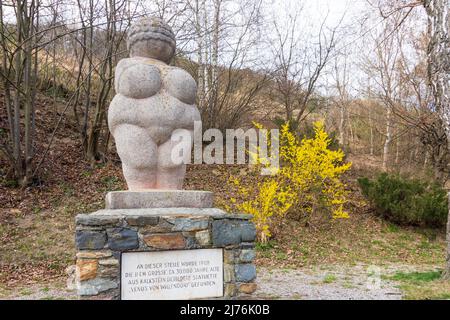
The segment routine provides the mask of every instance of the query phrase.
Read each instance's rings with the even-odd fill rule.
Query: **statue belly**
[[[187,105],[172,97],[162,94],[158,94],[149,98],[143,99],[135,99],[119,94],[112,99],[108,113],[108,125],[114,136],[114,128],[121,124],[129,124],[138,126],[146,129],[156,144],[160,145],[170,139],[172,132],[177,129],[181,128],[191,130],[194,128],[194,121],[200,120],[200,116],[195,105]]]

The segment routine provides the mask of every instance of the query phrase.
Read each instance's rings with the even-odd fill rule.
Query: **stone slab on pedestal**
[[[77,255],[75,283],[80,297],[84,299],[121,299],[122,278],[130,280],[126,285],[126,290],[144,290],[137,296],[127,295],[141,299],[170,298],[170,290],[177,290],[177,299],[188,299],[193,297],[230,299],[239,296],[253,293],[256,289],[256,269],[253,263],[255,257],[254,246],[256,231],[250,215],[239,215],[229,214],[217,208],[148,208],[146,209],[130,209],[102,210],[89,214],[81,214],[76,217],[76,237]],[[122,263],[130,262],[126,256],[134,255],[135,261],[142,261],[142,267],[133,264],[124,271]],[[172,280],[170,273],[179,268],[185,278]],[[164,295],[145,294],[155,290],[167,290]],[[193,295],[191,290],[199,290],[201,285],[204,295]],[[219,263],[216,257],[221,257]],[[223,276],[218,276],[217,271]],[[223,296],[218,296],[219,291]]]
[[[127,252],[122,254],[121,263],[121,300],[164,300],[214,298],[223,297],[223,249],[198,249],[196,250],[179,250],[148,252]]]
[[[146,191],[119,191],[109,192],[106,197],[106,209],[129,209],[152,208],[212,208],[213,204],[213,193],[208,191],[174,190],[150,190]]]

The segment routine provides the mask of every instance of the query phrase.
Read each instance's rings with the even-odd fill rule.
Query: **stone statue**
[[[200,121],[200,115],[195,103],[197,89],[195,81],[187,72],[179,68],[167,65],[174,56],[176,43],[174,35],[171,29],[165,22],[158,18],[145,18],[131,26],[128,34],[127,45],[131,57],[120,60],[115,70],[115,87],[116,95],[109,106],[108,121],[109,128],[115,139],[117,150],[122,162],[123,171],[129,190],[162,189],[181,189],[186,171],[186,163],[178,163],[172,159],[172,151],[179,142],[171,139],[172,135],[179,135],[189,136],[189,152],[192,148],[192,141],[194,125],[194,121]]]

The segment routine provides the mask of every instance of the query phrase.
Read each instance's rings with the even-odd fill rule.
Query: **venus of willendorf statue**
[[[194,121],[200,121],[200,114],[195,104],[196,92],[196,82],[185,70],[168,65],[175,53],[175,37],[170,27],[163,20],[156,18],[145,18],[132,25],[128,33],[127,45],[130,53],[130,58],[120,60],[115,70],[115,87],[116,95],[110,105],[108,116],[108,126],[115,139],[117,150],[122,162],[123,171],[129,190],[162,189],[181,189],[186,170],[186,164],[174,162],[172,158],[172,151],[178,142],[171,139],[172,135],[190,135],[189,148],[191,151]]]

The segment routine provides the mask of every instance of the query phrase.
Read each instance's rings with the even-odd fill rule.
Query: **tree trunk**
[[[370,155],[373,156],[374,154],[374,142],[373,125],[373,121],[371,111],[371,106],[369,106],[369,120],[370,138]]]
[[[20,105],[21,101],[20,94],[20,90],[17,88],[15,89],[14,108],[14,139],[13,143],[14,157],[16,164],[16,177],[21,180],[23,176],[23,168],[21,151],[20,138]],[[17,29],[17,43],[21,43],[23,40],[23,26],[22,28],[23,20],[23,3],[19,0],[16,5]],[[22,76],[23,69],[22,68],[22,51],[19,47],[15,56],[15,85],[18,86],[20,83]]]
[[[345,129],[346,119],[346,115],[345,108],[344,104],[341,104],[340,108],[340,112],[339,131],[339,142],[342,148],[344,148],[346,143],[345,138],[345,133],[346,127]]]
[[[212,81],[213,85],[215,84],[217,79],[218,61],[219,41],[220,23],[221,1],[223,0],[215,0],[214,3],[214,29],[213,36],[212,59]]]
[[[444,276],[446,279],[450,279],[450,191],[448,194],[449,211],[447,225],[446,239],[447,243],[447,249],[446,264],[446,268],[444,272]]]
[[[350,116],[350,114],[348,108],[346,108],[346,111],[347,121],[350,133],[351,141],[354,145],[355,140],[354,131]]]
[[[449,0],[424,0],[424,6],[428,15],[428,30],[430,37],[430,42],[428,48],[428,73],[429,83],[433,92],[435,109],[439,115],[444,130],[447,138],[447,147],[450,151],[450,103],[449,90],[450,58],[449,49],[450,45],[449,28],[450,30],[449,5]],[[447,230],[447,264],[444,274],[446,278],[450,278],[450,209],[449,212]]]
[[[25,131],[25,142],[24,149],[25,153],[24,158],[24,175],[20,182],[22,186],[28,185],[32,179],[32,161],[34,157],[33,153],[34,111],[34,102],[33,100],[35,83],[34,78],[35,73],[33,70],[33,40],[35,40],[35,22],[34,20],[35,16],[36,4],[34,0],[30,4],[29,10],[27,7],[23,12],[24,14],[24,35],[27,40],[24,45],[24,54],[25,64],[23,86],[24,95]]]
[[[389,149],[392,138],[392,136],[391,115],[392,111],[390,107],[387,108],[386,121],[386,136],[383,151],[383,153],[382,170],[386,172],[387,170],[387,163],[389,155]]]
[[[88,36],[87,45],[88,69],[88,73],[86,83],[85,92],[86,96],[85,105],[84,117],[82,131],[82,135],[85,154],[87,154],[88,150],[88,129],[89,115],[91,103],[91,90],[93,67],[93,40],[94,8],[94,4],[93,0],[89,0],[89,23],[88,34],[84,34]]]
[[[450,45],[449,32],[450,25],[449,14],[449,4],[448,0],[425,0],[424,4],[428,15],[428,25],[431,38],[428,49],[428,74],[434,98],[435,107],[440,117],[447,137],[448,147],[450,150],[450,116],[449,85],[450,59],[448,49]],[[444,274],[446,278],[450,278],[450,209],[449,211],[446,236],[447,240],[447,262]]]
[[[204,33],[201,22],[202,20],[202,13],[204,9],[205,0],[197,0],[196,3],[196,22],[197,44],[198,65],[197,76],[197,80],[198,84],[197,89],[198,104],[198,108],[203,111],[205,107],[205,89],[204,66]]]
[[[214,116],[210,101],[210,82],[211,80],[209,76],[210,74],[210,67],[211,63],[210,58],[210,53],[211,45],[209,28],[208,19],[208,11],[206,7],[206,1],[202,0],[202,15],[203,35],[203,70],[204,92],[204,107],[206,111],[206,123],[202,123],[204,128],[209,128],[214,127],[212,121]]]
[[[396,150],[395,161],[395,165],[399,165],[400,147],[399,143],[400,141],[399,129],[397,125],[396,130]]]

